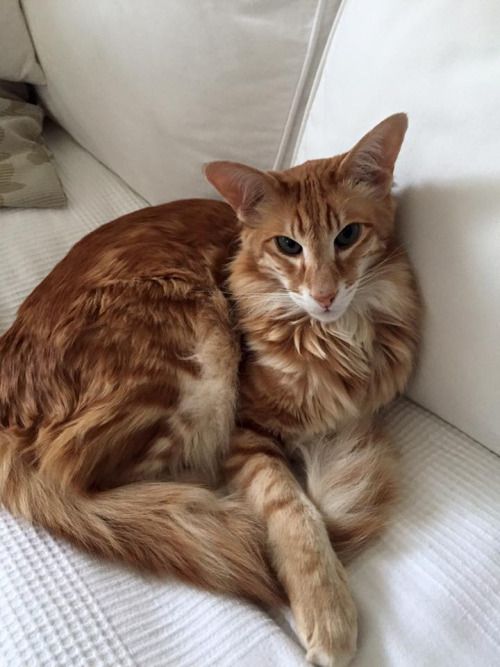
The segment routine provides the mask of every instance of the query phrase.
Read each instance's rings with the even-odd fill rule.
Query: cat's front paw
[[[306,657],[309,662],[320,667],[345,667],[350,663],[356,651],[357,635],[357,613],[356,608],[344,576],[338,576],[338,568],[332,567],[328,577],[322,578],[321,583],[302,590],[297,598],[293,599],[291,603],[297,633],[301,642],[306,650]]]

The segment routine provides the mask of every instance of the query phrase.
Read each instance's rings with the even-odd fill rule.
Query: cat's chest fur
[[[374,327],[366,320],[358,323],[348,335],[340,330],[328,332],[320,327],[305,326],[297,331],[293,340],[273,342],[268,339],[263,345],[254,342],[256,349],[249,356],[241,376],[242,415],[286,440],[300,436],[310,436],[337,429],[342,423],[360,416],[363,412],[372,373],[375,335]]]

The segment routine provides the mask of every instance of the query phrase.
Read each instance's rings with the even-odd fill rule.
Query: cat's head
[[[212,162],[206,166],[206,176],[232,207],[242,224],[241,248],[233,267],[236,277],[237,299],[243,299],[255,312],[274,311],[283,316],[308,316],[323,322],[334,322],[346,311],[371,268],[389,252],[394,233],[394,208],[391,192],[394,165],[407,128],[406,114],[396,114],[383,121],[367,134],[347,153],[331,158],[311,161],[282,172],[265,172],[234,162]]]

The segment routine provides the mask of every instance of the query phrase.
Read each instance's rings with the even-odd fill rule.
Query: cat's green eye
[[[284,236],[278,236],[274,239],[279,250],[283,253],[287,255],[299,255],[302,251],[302,247],[299,243],[292,239],[288,237]]]
[[[355,243],[358,239],[360,235],[361,231],[361,223],[351,223],[344,227],[339,233],[336,237],[334,242],[336,246],[340,249],[347,248]]]

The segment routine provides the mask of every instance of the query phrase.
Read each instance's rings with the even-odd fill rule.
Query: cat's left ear
[[[276,195],[276,183],[271,175],[249,166],[238,163],[226,161],[209,162],[204,167],[204,172],[207,179],[219,192],[234,210],[239,220],[246,223],[258,222],[259,215],[266,202]]]
[[[376,126],[361,139],[347,154],[343,159],[338,170],[342,177],[346,178],[355,183],[364,183],[375,188],[382,194],[388,194],[392,184],[394,167],[408,126],[407,114],[399,113],[387,118]]]

